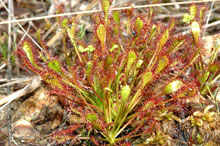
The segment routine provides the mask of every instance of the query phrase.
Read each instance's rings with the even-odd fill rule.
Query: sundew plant
[[[204,83],[208,80],[206,72],[202,72],[206,67],[202,62],[201,51],[203,47],[201,36],[202,32],[203,19],[206,8],[201,6],[191,5],[189,14],[185,15],[183,20],[191,27],[191,32],[187,34],[175,34],[176,20],[171,18],[168,25],[155,21],[153,8],[150,8],[148,14],[133,15],[133,8],[120,11],[110,11],[111,2],[108,0],[101,0],[102,12],[95,14],[92,37],[87,42],[79,35],[80,31],[75,17],[69,18],[59,18],[58,21],[63,33],[63,47],[65,59],[61,60],[51,54],[47,51],[47,47],[41,37],[39,30],[37,36],[38,42],[45,51],[39,50],[30,40],[24,40],[22,44],[17,48],[17,53],[23,64],[34,73],[40,76],[45,84],[50,90],[50,94],[54,94],[58,96],[62,99],[64,106],[72,112],[77,114],[86,120],[82,123],[77,123],[67,130],[52,134],[52,137],[59,142],[62,140],[76,139],[80,137],[80,133],[76,134],[77,129],[82,129],[87,132],[90,140],[96,145],[111,145],[132,144],[132,138],[140,137],[150,133],[156,130],[160,127],[160,117],[164,115],[164,119],[181,121],[177,113],[182,112],[182,109],[185,105],[185,100],[189,98],[195,98],[199,91],[207,92],[207,88]],[[210,68],[209,75],[220,70],[218,66],[213,59],[208,68]],[[198,80],[197,73],[201,74]],[[142,144],[146,144],[145,140]]]

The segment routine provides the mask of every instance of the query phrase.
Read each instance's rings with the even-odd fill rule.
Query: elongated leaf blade
[[[113,11],[113,19],[116,23],[118,26],[120,23],[120,15],[118,11]]]
[[[153,78],[152,72],[149,71],[149,72],[144,73],[143,78],[142,87],[143,89],[146,85],[146,84],[150,82]]]
[[[25,41],[23,45],[23,49],[27,56],[32,65],[38,69],[40,69],[40,68],[36,63],[34,59],[32,49],[30,44],[28,43],[30,42]]]
[[[169,30],[166,30],[163,34],[158,43],[159,43],[159,50],[162,49],[162,48],[165,44],[169,38]]]
[[[97,30],[97,34],[100,41],[102,45],[102,48],[104,48],[106,40],[106,29],[104,25],[102,24],[100,24]]]
[[[192,17],[193,20],[196,16],[197,10],[197,9],[196,5],[192,5],[190,8],[190,14]]]
[[[140,18],[139,16],[136,21],[136,25],[135,26],[137,30],[138,33],[140,33],[140,32],[143,27],[143,22]]]
[[[102,0],[102,6],[105,16],[105,21],[107,25],[108,17],[108,13],[110,4],[109,0]]]

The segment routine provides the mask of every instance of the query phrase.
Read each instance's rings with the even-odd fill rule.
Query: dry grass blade
[[[1,70],[6,67],[6,64],[4,63],[0,66],[0,70]]]
[[[13,84],[24,83],[32,81],[35,77],[36,79],[36,76],[32,77],[20,78],[12,78],[10,81],[10,82],[7,82],[7,81],[7,79],[2,79],[1,78],[0,83],[2,82],[6,82],[8,83],[2,84],[1,86],[0,84],[0,88],[13,85]]]
[[[40,81],[41,81],[40,77],[37,77],[33,79],[31,83],[27,85],[22,89],[11,94],[7,96],[0,99],[0,105],[2,105],[4,106],[0,107],[0,111],[1,110],[4,108],[14,100],[33,91],[39,87],[40,85]],[[5,105],[3,105],[4,103]]]

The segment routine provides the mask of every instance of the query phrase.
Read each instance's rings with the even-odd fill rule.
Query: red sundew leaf
[[[160,48],[158,48],[160,51],[165,44],[169,38],[169,30],[166,30],[162,35],[158,43],[158,47]]]
[[[142,29],[144,24],[143,23],[143,22],[140,18],[139,16],[136,20],[135,26],[137,30],[138,33],[140,33],[141,29]]]
[[[80,126],[78,123],[77,125],[73,125],[69,127],[68,128],[63,130],[57,131],[51,135],[53,137],[59,135],[67,135],[74,132],[74,131],[80,127]]]
[[[166,56],[165,56],[161,57],[161,59],[159,61],[156,71],[156,73],[159,73],[164,70],[166,66],[167,66],[169,62],[169,58]]]
[[[107,25],[108,17],[108,13],[110,4],[109,0],[102,0],[102,6],[105,16],[105,22]]]
[[[25,41],[23,44],[23,49],[25,53],[32,65],[38,69],[40,69],[41,71],[41,69],[36,63],[34,59],[34,58],[31,46],[29,42]]]
[[[52,87],[56,87],[60,89],[63,89],[62,85],[60,84],[60,80],[54,75],[51,73],[44,73],[42,76],[42,77],[46,83],[50,84]]]
[[[156,25],[152,25],[151,31],[150,32],[150,36],[148,38],[148,42],[153,38],[157,31],[157,26]]]
[[[113,18],[117,25],[120,25],[120,15],[118,11],[113,11]]]
[[[102,46],[103,49],[105,47],[106,39],[106,29],[104,25],[102,24],[100,24],[97,30],[97,34]]]
[[[134,51],[130,51],[128,54],[127,66],[127,70],[128,72],[135,61],[137,57],[135,52]]]
[[[149,83],[153,78],[153,76],[152,72],[149,71],[149,72],[144,73],[143,78],[142,84],[142,88],[144,88],[148,82]]]
[[[190,7],[190,11],[189,9],[190,13],[191,17],[192,15],[192,19],[194,19],[196,17],[197,11],[197,6],[195,5],[191,5]]]
[[[169,30],[172,30],[175,26],[175,19],[171,19],[171,20],[169,24]]]

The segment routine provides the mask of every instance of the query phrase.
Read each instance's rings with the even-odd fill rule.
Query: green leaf
[[[87,51],[83,46],[79,45],[78,48],[79,52],[82,53],[86,52]]]
[[[206,71],[205,72],[202,76],[198,76],[200,77],[198,78],[201,85],[202,84],[203,85],[207,80],[210,74],[210,72]]]
[[[151,81],[153,76],[152,74],[153,73],[149,71],[149,72],[144,73],[143,78],[142,84],[142,88],[144,88],[145,87],[147,83]]]
[[[91,122],[95,122],[98,118],[96,114],[91,113],[86,115],[86,119]]]
[[[7,49],[8,51],[7,44],[5,43],[1,45],[0,46],[0,51],[4,59],[7,60]]]
[[[169,61],[168,57],[167,56],[163,56],[159,61],[156,71],[156,73],[159,73],[164,70],[167,65],[168,65]]]
[[[109,0],[102,0],[102,5],[105,16],[105,21],[107,25],[108,17],[108,13],[110,4]]]
[[[200,26],[195,20],[193,23],[192,21],[191,28],[194,38],[196,45],[200,44],[199,43],[200,35]]]
[[[35,62],[33,55],[32,49],[29,43],[30,42],[25,41],[23,44],[23,49],[25,52],[28,58],[32,65],[38,69],[41,69]]]
[[[143,21],[138,17],[136,21],[135,27],[136,27],[138,33],[140,33],[140,32],[143,27]]]
[[[38,29],[36,33],[36,37],[39,43],[40,42],[41,44],[41,29]]]
[[[206,14],[204,16],[204,12],[206,8],[204,7],[203,6],[200,10],[200,24],[202,24],[203,18]]]
[[[199,144],[204,144],[204,138],[199,134],[198,133],[196,137]]]
[[[190,14],[192,17],[193,20],[196,16],[197,10],[197,9],[196,5],[192,5],[190,8]]]
[[[87,48],[88,52],[92,52],[96,49],[91,45],[89,45]]]
[[[71,26],[71,28],[66,27],[67,32],[72,44],[74,44],[75,34],[75,30],[76,24],[73,22]]]
[[[164,93],[166,94],[170,94],[180,89],[183,83],[179,80],[175,80],[171,82],[164,88]]]
[[[127,66],[127,71],[131,70],[130,69],[137,57],[135,52],[134,51],[130,51],[128,55]]]
[[[61,73],[61,68],[60,64],[58,60],[53,60],[49,62],[48,65],[49,68],[59,73],[60,71]]]
[[[94,129],[102,131],[100,130],[103,130],[102,125],[100,123],[94,122],[93,121],[92,127],[93,125]]]
[[[104,48],[106,40],[106,29],[104,25],[102,24],[100,24],[97,30],[97,34],[100,41],[102,45],[102,48]]]
[[[183,17],[183,22],[189,23],[196,17],[197,9],[196,5],[192,5],[190,8],[189,13],[191,14],[184,14]]]
[[[92,52],[96,49],[91,45],[90,45],[86,48],[82,47],[84,46],[79,45],[78,48],[78,49],[80,53],[88,52]]]
[[[169,24],[169,30],[172,30],[174,28],[175,24],[175,20],[173,19],[172,18]]]
[[[120,23],[120,15],[118,11],[113,11],[113,19],[116,23],[118,26]]]
[[[59,81],[56,77],[55,75],[47,73],[47,74],[44,75],[43,78],[46,82],[52,86],[56,87],[60,89],[63,89],[62,86]]]
[[[121,93],[122,101],[126,101],[128,98],[131,90],[129,86],[127,85],[126,85],[122,87]]]
[[[157,26],[155,25],[153,25],[151,29],[150,35],[148,39],[148,41],[150,41],[156,33],[157,29]]]
[[[183,20],[182,21],[186,23],[190,23],[193,19],[193,16],[192,16],[188,14],[184,14],[183,16]]]
[[[218,64],[214,63],[212,64],[208,67],[208,70],[212,73],[217,73],[215,72],[219,71],[220,68]]]
[[[163,34],[158,43],[159,45],[159,50],[161,50],[163,46],[164,46],[167,41],[169,37],[169,30],[166,30]]]
[[[66,18],[62,20],[61,24],[62,28],[66,28],[68,24],[68,20]]]

